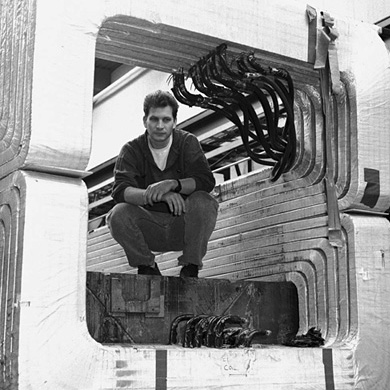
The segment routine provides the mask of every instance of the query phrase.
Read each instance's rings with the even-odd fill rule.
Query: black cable
[[[229,65],[227,58],[227,43],[223,43],[200,59],[188,69],[188,75],[192,80],[195,89],[202,94],[196,95],[189,92],[185,85],[186,76],[183,69],[173,73],[173,92],[178,101],[189,106],[197,106],[221,113],[237,127],[247,154],[252,160],[260,164],[272,166],[271,180],[275,181],[292,167],[296,157],[296,136],[294,118],[294,87],[292,78],[286,69],[281,69],[261,66],[255,57],[254,52],[242,53],[234,58]],[[258,101],[263,110],[263,119],[259,118],[252,104],[254,99]],[[280,127],[279,123],[281,116],[285,116],[285,122]],[[237,108],[242,112],[243,120],[238,117]],[[260,145],[261,151],[256,150]]]

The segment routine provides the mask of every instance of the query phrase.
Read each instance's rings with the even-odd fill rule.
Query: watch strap
[[[174,188],[174,192],[179,193],[180,193],[181,189],[182,191],[182,186],[180,180],[178,179],[176,179],[177,183],[177,185],[175,189]]]

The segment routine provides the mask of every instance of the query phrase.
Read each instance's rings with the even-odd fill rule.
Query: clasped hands
[[[168,206],[171,213],[178,216],[186,212],[185,207],[185,202],[182,196],[179,193],[173,192],[177,185],[177,181],[168,179],[149,185],[146,189],[143,195],[144,204],[148,204],[151,206],[156,202],[165,202]]]

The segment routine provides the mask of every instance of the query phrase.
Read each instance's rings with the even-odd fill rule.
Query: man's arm
[[[189,195],[196,190],[196,182],[194,178],[185,178],[180,180],[180,187],[179,184],[178,179],[171,179],[165,180],[149,185],[144,194],[145,200],[145,204],[153,204],[153,202],[159,202],[164,200],[163,197],[166,194],[170,192],[176,192],[177,187],[181,188],[178,192],[184,195]]]
[[[195,181],[194,188],[190,187],[190,190],[194,191],[203,190],[201,191],[211,192],[215,185],[215,179],[199,141],[193,134],[189,134],[186,139],[185,145],[184,162],[184,171],[183,176],[191,179]]]
[[[144,198],[144,194],[146,190],[129,186],[125,188],[123,195],[124,195],[124,201],[131,204],[138,205],[145,205]]]
[[[148,186],[146,190],[128,186],[124,192],[124,202],[142,206],[148,204],[152,206],[155,202],[166,202],[171,212],[176,215],[180,215],[186,211],[184,199],[183,199],[180,194],[190,195],[196,189],[196,181],[192,178],[180,179],[181,190],[178,194],[175,190],[178,186],[178,181],[174,179],[165,180]]]
[[[179,192],[185,195],[189,195],[195,191],[196,187],[196,182],[194,178],[183,178],[185,179],[180,179],[180,184],[181,182],[182,190]]]

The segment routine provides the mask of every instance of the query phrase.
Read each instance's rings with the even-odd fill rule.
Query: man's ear
[[[146,124],[147,116],[144,116],[143,118],[143,122],[145,129],[147,127]]]

